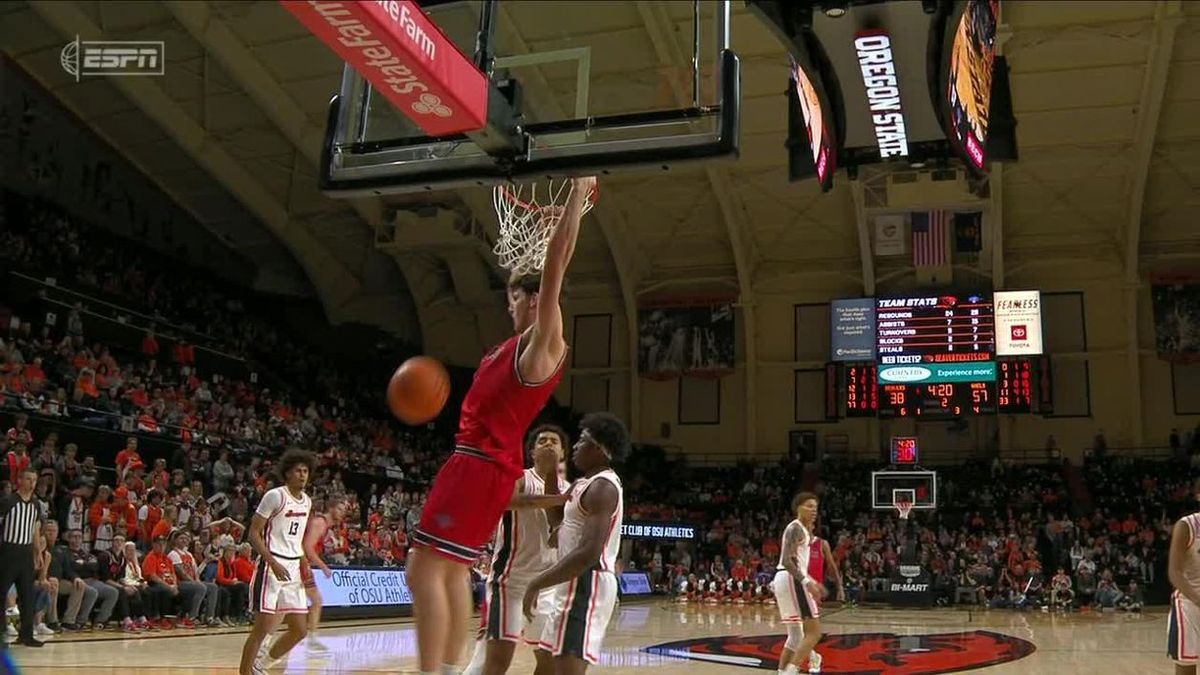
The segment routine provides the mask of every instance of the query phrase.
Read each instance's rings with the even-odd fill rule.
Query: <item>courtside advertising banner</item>
[[[994,294],[994,316],[996,327],[996,356],[1018,356],[1041,355],[1043,351],[1042,328],[1039,291],[999,291]]]
[[[397,568],[354,568],[332,567],[332,575],[328,577],[320,570],[314,570],[314,577],[325,607],[351,607],[412,605],[412,597],[407,584],[405,570]]]
[[[481,129],[487,121],[488,82],[484,75],[424,13],[416,2],[409,0],[390,0],[334,2],[315,0],[304,1],[284,0],[281,4],[340,57],[354,68],[398,109],[431,136],[447,136]]]
[[[621,537],[629,539],[684,540],[692,540],[696,538],[697,529],[695,525],[686,523],[646,522],[631,521],[621,523]]]

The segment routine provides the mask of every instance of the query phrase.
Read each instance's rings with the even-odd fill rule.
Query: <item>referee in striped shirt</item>
[[[6,496],[0,496],[0,594],[6,595],[11,585],[16,584],[20,614],[20,630],[17,643],[31,647],[40,647],[44,644],[33,637],[35,607],[34,600],[34,538],[39,529],[41,520],[38,503],[33,497],[38,473],[31,468],[27,468],[20,473],[17,492]]]

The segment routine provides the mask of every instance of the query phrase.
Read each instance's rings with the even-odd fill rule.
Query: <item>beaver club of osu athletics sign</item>
[[[823,638],[818,645],[826,672],[842,675],[933,675],[958,672],[1016,661],[1034,652],[1036,647],[1029,641],[990,631],[973,631],[906,636],[889,633],[857,633],[830,635]],[[762,636],[728,636],[685,640],[665,643],[645,648],[648,653],[725,665],[775,671],[786,635],[766,635]]]

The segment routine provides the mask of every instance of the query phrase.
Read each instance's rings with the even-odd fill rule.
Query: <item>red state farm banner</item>
[[[432,136],[445,136],[477,130],[485,126],[487,119],[488,80],[424,12],[412,0],[379,0],[341,2],[282,0],[281,4],[319,38],[355,69],[397,108]]]

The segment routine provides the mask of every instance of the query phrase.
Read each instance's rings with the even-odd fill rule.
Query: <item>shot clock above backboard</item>
[[[891,441],[890,463],[894,465],[914,465],[919,463],[919,453],[918,438],[909,436],[892,436]]]

